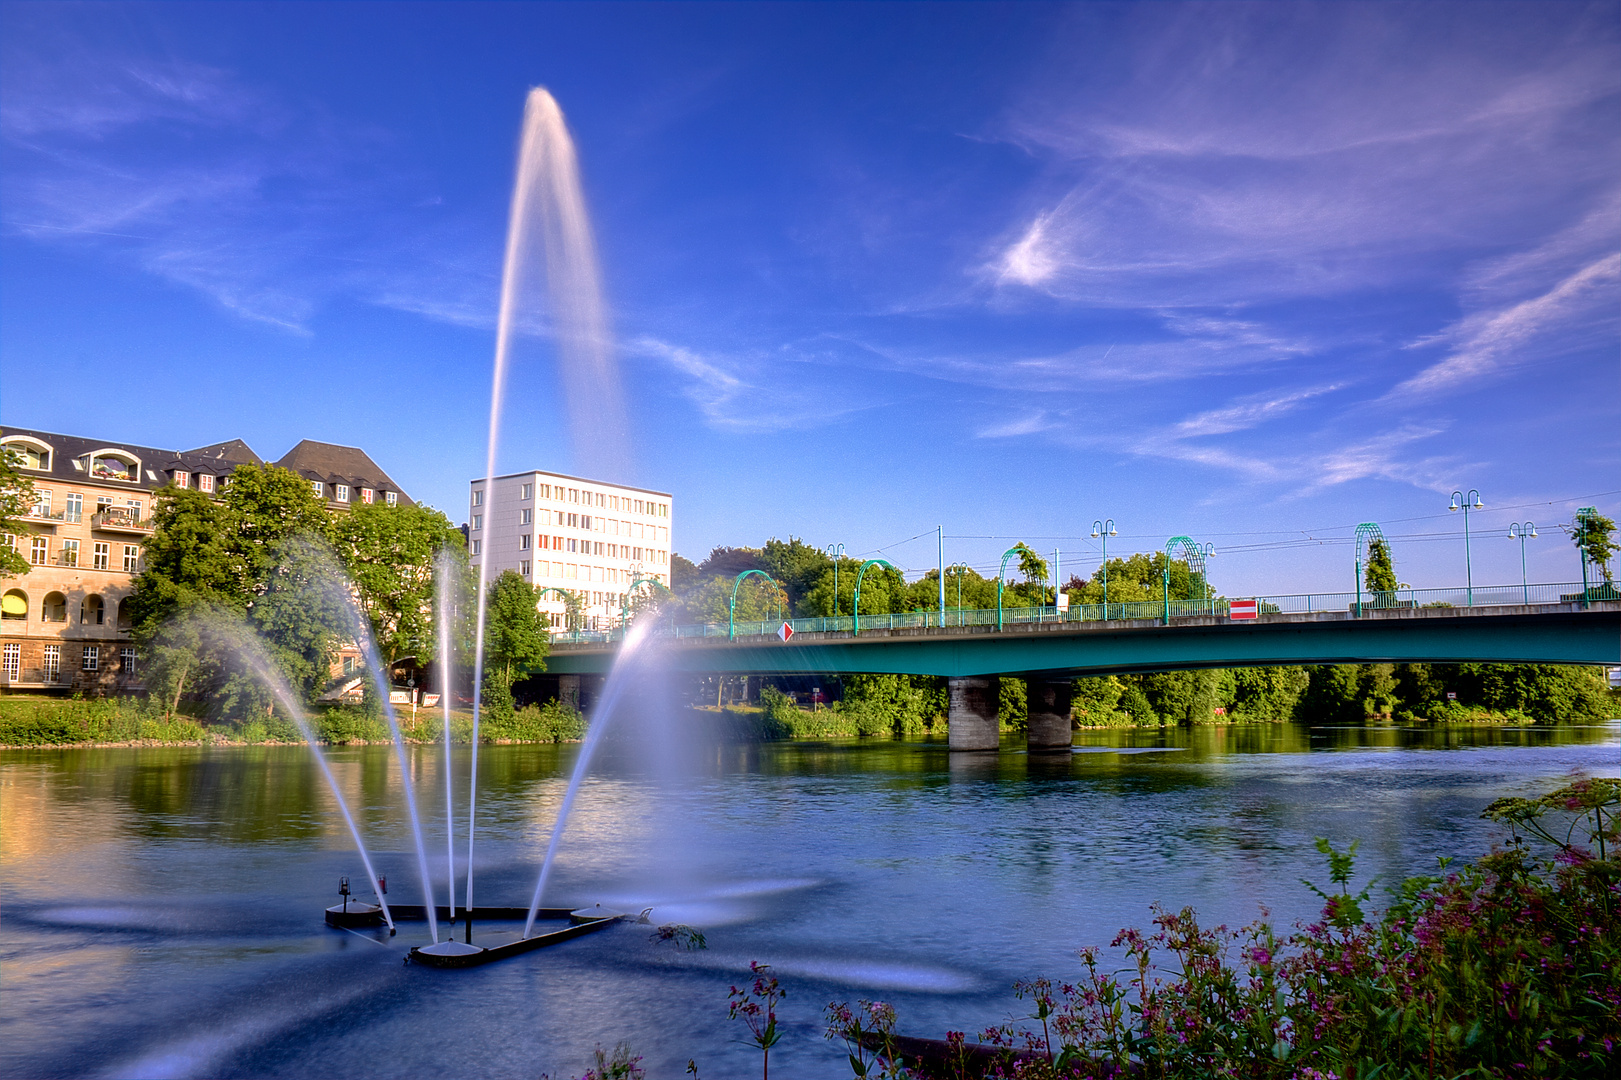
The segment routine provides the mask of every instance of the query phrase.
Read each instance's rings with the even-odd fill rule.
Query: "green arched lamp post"
[[[628,625],[629,619],[629,600],[632,593],[642,584],[650,584],[659,589],[663,589],[667,595],[673,595],[668,587],[659,578],[643,575],[636,575],[622,594],[621,613],[621,627]]]
[[[781,586],[766,572],[756,569],[750,569],[739,574],[735,579],[728,610],[729,634],[729,640],[735,640],[735,606],[738,590],[743,581],[750,576],[757,575],[771,582],[781,592]]]
[[[1533,522],[1527,521],[1522,523],[1511,523],[1507,534],[1508,538],[1519,540],[1522,559],[1522,603],[1529,604],[1525,546],[1525,540],[1537,537],[1536,527]]]
[[[1454,491],[1448,508],[1452,513],[1462,509],[1464,513],[1464,521],[1466,564],[1466,605],[1472,607],[1472,567],[1470,549],[1469,510],[1474,509],[1482,509],[1483,505],[1478,490],[1470,489],[1467,497],[1459,490]]]
[[[859,632],[859,601],[861,586],[866,571],[871,565],[880,564],[891,569],[898,569],[886,559],[869,559],[864,562],[860,568],[854,594],[854,609],[852,630],[853,636],[857,636]]]
[[[1182,556],[1187,562],[1191,573],[1199,578],[1201,594],[1207,591],[1205,573],[1206,560],[1214,555],[1213,543],[1201,546],[1187,536],[1176,536],[1167,540],[1165,547],[1166,560],[1162,573],[1164,613],[1163,620],[1165,625],[1169,625],[1170,618],[1169,601],[1169,570],[1173,555],[1173,549],[1181,552]]]
[[[1000,632],[1003,628],[1003,593],[1007,558],[1020,553],[1021,548],[1019,544],[1015,546],[1005,551],[1002,557],[997,580],[997,628]]]
[[[1364,557],[1373,541],[1385,543],[1380,526],[1374,522],[1363,522],[1356,527],[1355,540],[1355,574],[1356,596],[1355,612],[1358,619],[1362,616],[1362,571]]]
[[[833,562],[834,578],[834,591],[832,601],[832,616],[837,618],[839,562],[845,557],[845,544],[829,544],[824,550]]]
[[[540,611],[540,598],[542,598],[548,593],[554,593],[563,599],[566,606],[570,597],[573,595],[570,591],[557,587],[536,587],[537,603],[537,611]]]
[[[1107,562],[1107,541],[1109,537],[1117,535],[1115,524],[1111,518],[1106,520],[1095,520],[1091,534],[1093,538],[1102,538],[1102,562],[1104,621],[1108,621],[1108,585]]]

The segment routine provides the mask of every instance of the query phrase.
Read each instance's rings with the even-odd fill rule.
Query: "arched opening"
[[[4,448],[12,456],[14,461],[20,468],[47,472],[51,470],[53,452],[49,444],[22,437],[14,437],[4,440]]]
[[[60,592],[54,591],[47,594],[44,599],[42,611],[42,619],[47,622],[67,622],[67,601],[65,595]]]
[[[26,620],[28,611],[28,597],[22,590],[13,589],[6,592],[0,602],[0,616],[5,620]]]
[[[128,631],[133,629],[133,620],[129,602],[127,599],[117,605],[117,617],[116,626],[121,631]]]
[[[99,479],[123,481],[133,483],[139,482],[141,464],[139,459],[126,451],[110,448],[106,448],[89,455],[88,475]]]
[[[81,624],[103,625],[106,613],[104,600],[98,595],[92,594],[86,598],[81,607]]]

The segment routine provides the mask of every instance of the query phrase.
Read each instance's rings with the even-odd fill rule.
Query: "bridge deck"
[[[891,673],[948,676],[1050,673],[1085,675],[1232,666],[1384,662],[1513,662],[1621,664],[1621,601],[1480,607],[1365,610],[1359,619],[1346,611],[1266,615],[1245,622],[1209,615],[1174,618],[1168,626],[1156,620],[1015,623],[1006,626],[920,627],[798,633],[787,644],[772,636],[660,639],[660,664],[673,670],[701,674]],[[612,665],[617,643],[554,644],[547,671],[558,674],[603,674]]]

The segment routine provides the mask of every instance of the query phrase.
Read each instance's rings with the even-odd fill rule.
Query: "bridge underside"
[[[1005,628],[939,628],[796,635],[788,644],[771,637],[729,641],[723,638],[666,639],[659,642],[663,664],[673,671],[704,675],[884,673],[955,677],[1039,673],[1076,676],[1220,667],[1375,662],[1467,662],[1621,664],[1621,603],[1606,602],[1584,610],[1577,605],[1377,611],[1355,620],[1344,613],[1266,616],[1247,623],[1218,618],[1175,619],[1170,627],[1152,621],[1022,624]],[[612,666],[616,645],[557,646],[548,661],[548,672],[560,674],[603,674]]]

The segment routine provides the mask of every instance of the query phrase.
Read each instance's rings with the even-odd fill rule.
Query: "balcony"
[[[52,512],[36,505],[30,508],[23,519],[30,523],[54,528],[66,520],[66,512],[61,510]]]
[[[91,520],[92,528],[99,531],[142,536],[150,536],[155,528],[153,518],[138,519],[130,512],[118,509],[112,509],[95,514]]]

